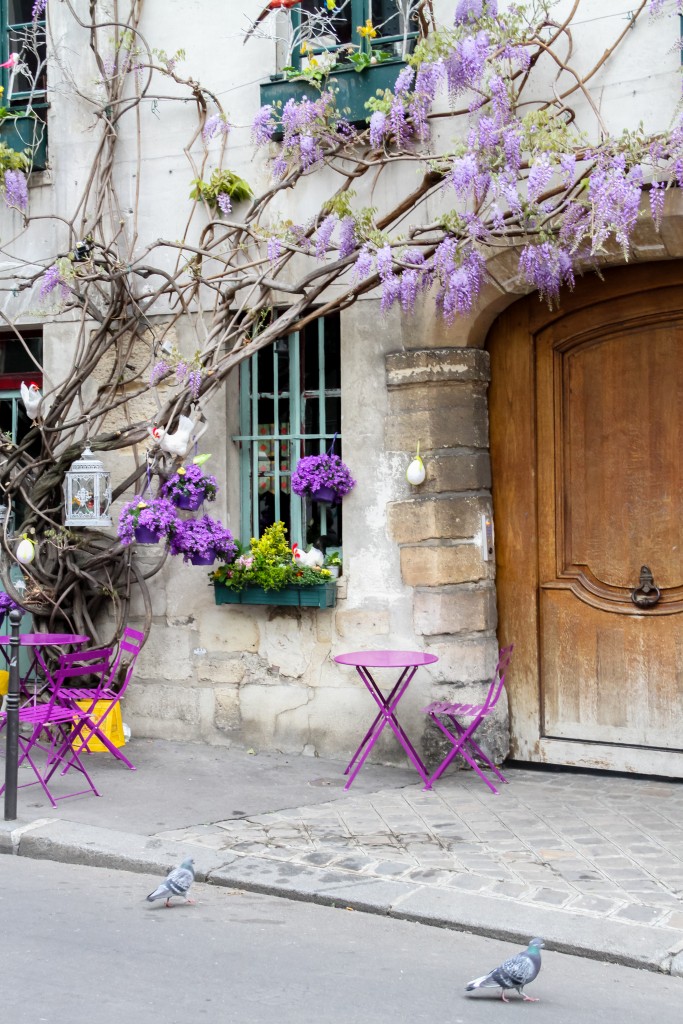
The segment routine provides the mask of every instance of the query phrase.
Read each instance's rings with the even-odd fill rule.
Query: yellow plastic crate
[[[113,709],[99,728],[115,747],[119,748],[125,746],[125,740],[120,705],[118,701]],[[89,752],[109,752],[107,748],[97,736],[93,735],[91,730],[83,729],[80,739],[86,743],[85,749]],[[108,705],[109,701],[99,701],[91,713],[95,720],[104,713]],[[92,703],[88,701],[77,701],[78,706],[87,711]]]

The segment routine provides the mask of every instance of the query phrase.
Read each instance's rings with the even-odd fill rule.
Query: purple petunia
[[[119,539],[124,546],[133,542],[136,528],[143,527],[165,537],[172,531],[177,521],[176,508],[167,498],[157,498],[146,500],[141,496],[135,496],[131,501],[126,503],[121,509],[117,531]]]
[[[307,456],[300,459],[291,477],[291,486],[294,493],[300,495],[312,494],[323,488],[331,488],[339,498],[348,493],[355,485],[355,481],[351,476],[349,469],[338,455],[324,453],[316,456]]]
[[[232,561],[237,551],[237,546],[230,530],[219,521],[205,515],[198,519],[177,520],[170,537],[170,554],[175,555],[182,554],[185,561],[190,561],[193,556],[209,557],[212,553],[226,561]]]

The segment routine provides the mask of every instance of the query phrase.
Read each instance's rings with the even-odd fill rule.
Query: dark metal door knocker
[[[631,600],[638,608],[646,608],[653,607],[660,600],[661,594],[659,588],[655,586],[653,576],[651,571],[647,565],[641,566],[639,586],[631,592]]]

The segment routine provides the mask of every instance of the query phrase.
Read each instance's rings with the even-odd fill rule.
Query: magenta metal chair
[[[122,636],[115,661],[110,665],[107,679],[103,686],[85,687],[60,686],[59,699],[61,703],[67,703],[85,723],[79,743],[74,745],[77,755],[87,751],[87,743],[95,736],[116,759],[121,761],[132,771],[135,767],[122,750],[114,745],[102,726],[123,696],[132,676],[137,658],[144,641],[144,633],[127,626]],[[64,655],[60,661],[60,667],[68,661],[77,662],[86,652],[78,652],[70,655]],[[61,771],[65,775],[72,764],[69,760]],[[76,702],[89,703],[85,709]]]
[[[18,740],[20,753],[18,767],[27,762],[36,777],[35,781],[19,784],[18,789],[40,784],[53,807],[57,807],[57,801],[90,792],[100,796],[74,747],[80,746],[80,736],[87,720],[80,717],[72,707],[62,702],[59,697],[65,680],[84,676],[99,681],[100,687],[107,680],[110,667],[112,649],[101,649],[62,657],[82,660],[82,664],[68,663],[52,674],[46,671],[48,685],[48,699],[41,703],[26,705],[18,710],[20,730]],[[51,793],[48,784],[55,772],[63,763],[80,771],[87,781],[89,788],[57,796]],[[6,726],[7,712],[0,715],[0,731]],[[39,763],[38,752],[46,754],[44,768]],[[0,795],[5,790],[2,784]]]
[[[452,744],[452,748],[438,767],[429,777],[424,788],[431,789],[432,785],[443,773],[456,756],[460,755],[474,770],[495,795],[498,791],[485,774],[480,769],[477,758],[487,766],[501,782],[507,782],[504,776],[474,740],[474,735],[483,720],[493,712],[501,696],[505,681],[505,674],[509,665],[514,645],[510,645],[500,650],[499,659],[484,702],[478,705],[435,701],[423,709]],[[451,728],[445,725],[442,719],[446,719]]]

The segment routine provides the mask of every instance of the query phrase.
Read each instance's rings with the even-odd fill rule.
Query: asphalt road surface
[[[158,883],[158,877],[0,856],[0,1007],[6,1024],[193,1024],[206,1020],[232,1024],[494,1024],[524,1021],[539,1024],[677,1024],[683,1020],[683,980],[544,951],[542,972],[528,991],[541,1002],[525,1004],[512,992],[509,1005],[500,1002],[498,989],[466,996],[465,982],[490,970],[518,948],[507,943],[338,908],[330,908],[195,883],[196,906],[180,904],[169,909],[143,899]]]

